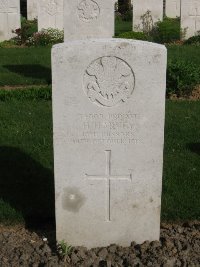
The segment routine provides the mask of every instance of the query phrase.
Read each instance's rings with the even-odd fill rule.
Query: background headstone
[[[63,30],[63,0],[40,0],[36,3],[38,3],[37,7],[38,11],[38,28],[39,32],[41,29],[53,28]]]
[[[37,18],[37,0],[27,0],[27,18],[28,20],[32,20],[36,18]]]
[[[65,240],[72,245],[83,245],[89,248],[109,245],[113,243],[128,246],[132,240],[140,243],[146,240],[158,240],[160,231],[160,221],[164,128],[165,94],[166,78],[166,48],[161,45],[138,41],[117,39],[93,39],[68,42],[54,46],[52,52],[53,96],[54,151],[57,241]]]
[[[69,0],[64,2],[64,15],[65,41],[70,40],[76,39],[97,38],[108,38],[114,36],[114,0],[79,0],[77,1],[73,0]]]
[[[200,0],[182,0],[181,5],[181,27],[183,30],[186,29],[186,34],[185,39],[187,39],[193,36],[198,34],[198,31],[200,31]]]
[[[173,18],[180,17],[180,0],[166,0],[165,11],[167,17]]]
[[[21,27],[20,18],[20,0],[0,0],[0,41],[8,40],[15,36],[16,35],[11,32],[14,30]]]
[[[152,29],[153,25],[160,20],[161,22],[163,19],[163,0],[134,0],[133,5],[133,31],[147,31],[147,29]],[[145,17],[141,17],[145,15]],[[147,13],[150,12],[149,14]]]

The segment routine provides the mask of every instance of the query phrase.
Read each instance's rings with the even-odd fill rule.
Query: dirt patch
[[[145,242],[141,245],[132,242],[130,247],[122,247],[114,244],[104,248],[97,248],[89,250],[83,247],[76,247],[71,249],[68,255],[60,256],[56,249],[48,244],[49,240],[43,236],[29,231],[22,227],[8,228],[10,227],[0,227],[0,267],[16,267],[21,266],[25,267],[29,266],[38,267],[44,266],[51,267],[63,266],[86,267],[117,267],[146,266],[150,266],[154,267],[159,266],[165,267],[180,266],[200,266],[200,222],[192,222],[180,225],[176,224],[162,224],[160,241]]]
[[[192,91],[191,95],[182,97],[178,97],[176,94],[172,95],[169,96],[169,99],[172,100],[188,100],[195,101],[200,100],[200,85],[198,85],[198,87],[197,85],[193,91]]]

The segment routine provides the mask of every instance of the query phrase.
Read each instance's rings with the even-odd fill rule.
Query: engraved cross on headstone
[[[106,159],[106,167],[105,174],[103,175],[91,175],[85,174],[87,179],[98,180],[103,180],[105,181],[106,195],[105,206],[106,204],[106,221],[111,221],[111,181],[114,180],[126,180],[131,181],[132,179],[132,174],[126,175],[111,175],[111,150],[107,150],[105,151]]]
[[[195,19],[195,30],[197,30],[198,19],[199,21],[200,19],[200,8],[197,6],[200,4],[196,3],[194,7],[194,8],[191,9],[189,16]],[[195,9],[195,15],[193,12]],[[199,28],[198,30],[200,30]]]

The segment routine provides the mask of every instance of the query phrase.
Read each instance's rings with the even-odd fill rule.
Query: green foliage
[[[119,38],[131,39],[142,40],[146,41],[150,40],[149,35],[148,37],[145,33],[141,32],[135,32],[131,31],[129,32],[125,32],[118,35]]]
[[[36,100],[44,100],[46,101],[51,100],[51,88],[49,87],[40,87],[38,88],[21,89],[17,90],[16,89],[10,90],[0,90],[0,101],[9,101],[12,99],[19,100],[23,100],[23,99],[35,101]]]
[[[58,248],[58,252],[62,258],[63,257],[69,255],[72,249],[72,246],[68,245],[63,239],[59,244],[58,242],[57,250]]]
[[[175,94],[178,96],[185,96],[190,95],[195,86],[199,84],[200,82],[200,67],[196,65],[193,63],[186,62],[182,60],[171,60],[168,62],[167,73],[167,93],[168,95]]]
[[[167,43],[174,42],[180,40],[181,36],[180,21],[180,19],[178,18],[174,19],[165,17],[163,21],[160,21],[156,23],[155,27],[153,27],[152,32],[149,34],[152,36],[154,41],[158,43]]]
[[[13,30],[16,35],[13,39],[17,45],[26,45],[28,39],[36,32],[37,32],[37,20],[30,21],[25,19],[22,19],[21,28]]]
[[[122,13],[122,20],[125,21],[131,21],[132,23],[133,15],[133,11],[131,10],[126,11],[123,15]]]
[[[117,36],[122,33],[125,32],[131,31],[132,29],[132,21],[123,21],[121,17],[119,15],[115,20],[115,36]]]
[[[186,45],[193,45],[200,46],[200,32],[197,33],[199,34],[190,38],[183,43]]]
[[[16,47],[16,42],[15,41],[11,39],[12,40],[8,40],[1,42],[0,43],[0,48],[11,48]]]
[[[16,224],[20,223],[20,224],[24,223],[24,219],[23,216],[20,211],[16,211],[11,205],[2,199],[0,197],[0,223],[3,223],[5,225],[9,225]]]
[[[32,46],[41,46],[52,45],[58,43],[62,43],[64,40],[64,33],[63,29],[62,31],[58,29],[48,28],[49,29],[44,29],[39,32],[34,33],[33,36],[28,39],[27,44],[27,45]]]

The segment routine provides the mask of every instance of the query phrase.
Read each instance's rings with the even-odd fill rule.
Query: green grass
[[[198,64],[196,65],[200,66],[200,48],[197,46],[186,45],[182,46],[177,46],[173,45],[173,46],[166,47],[168,48],[168,59],[180,60],[184,60],[182,61]]]
[[[9,85],[30,85],[51,84],[51,60],[50,55],[51,47],[41,47],[39,48],[0,48],[0,86]]]
[[[117,19],[115,25],[115,36],[117,36],[121,33],[125,32],[132,31],[132,21],[122,21],[121,19]]]
[[[0,95],[0,164],[0,222],[7,223],[15,223],[24,221],[28,224],[38,220],[41,222],[54,216],[53,166],[52,131],[52,118],[51,101],[47,88],[44,95],[37,92],[25,93],[21,91],[5,93],[2,91]],[[167,101],[166,110],[165,146],[164,161],[163,195],[162,200],[162,220],[185,220],[200,219],[200,201],[199,197],[200,193],[200,113],[200,102],[178,101],[180,102]]]
[[[169,220],[179,220],[200,219],[200,162],[200,102],[180,101],[167,101],[166,110],[165,144],[164,163],[163,197],[162,200],[162,218]]]
[[[28,225],[38,220],[42,221],[54,216],[54,203],[53,180],[53,161],[52,138],[52,126],[51,101],[22,99],[17,101],[18,97],[5,101],[0,101],[0,127],[1,131],[0,138],[0,167],[1,171],[0,176],[0,222],[9,223],[13,223],[26,221]]]

